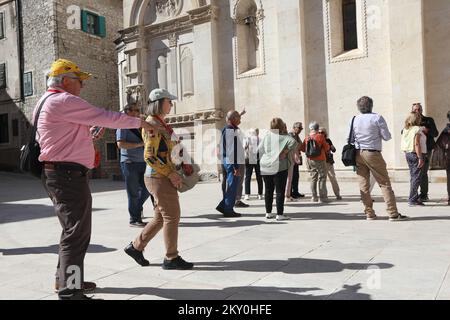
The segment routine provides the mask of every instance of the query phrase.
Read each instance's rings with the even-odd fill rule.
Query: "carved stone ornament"
[[[156,12],[158,16],[164,17],[168,18],[173,17],[179,14],[182,8],[182,0],[156,0],[155,2]]]

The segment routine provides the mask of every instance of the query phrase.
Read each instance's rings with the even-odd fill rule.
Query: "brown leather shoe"
[[[96,288],[96,283],[92,282],[87,282],[87,281],[83,283],[82,288],[85,293],[91,292],[95,290]],[[59,282],[57,281],[55,281],[55,292],[56,294],[59,290]]]

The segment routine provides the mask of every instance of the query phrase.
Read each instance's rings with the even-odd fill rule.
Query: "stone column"
[[[400,150],[401,135],[399,134],[404,126],[404,121],[414,102],[420,102],[424,103],[425,99],[424,45],[423,38],[424,29],[423,26],[423,5],[422,0],[404,0],[400,1],[389,1],[389,11],[391,66],[392,94],[392,105],[393,109],[391,131],[394,141],[394,146],[395,154],[394,165],[396,169],[407,167],[404,156]]]

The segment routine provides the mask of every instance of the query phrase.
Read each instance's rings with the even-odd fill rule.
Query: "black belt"
[[[77,163],[67,162],[44,162],[44,167],[45,169],[54,170],[62,170],[77,171],[81,172],[85,174],[89,171],[89,169],[82,165]]]
[[[379,150],[369,149],[360,149],[360,151],[376,152],[381,152]]]

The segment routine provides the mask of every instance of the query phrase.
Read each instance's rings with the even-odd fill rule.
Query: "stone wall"
[[[81,97],[96,106],[119,112],[119,91],[117,65],[117,59],[114,41],[119,37],[118,30],[122,28],[122,1],[112,0],[56,0],[57,20],[57,58],[65,58],[76,62],[81,69],[92,73],[93,77],[85,82]],[[83,9],[105,17],[106,21],[106,38],[89,34],[78,29],[68,29],[67,21],[71,14],[66,11],[70,5],[76,5]],[[102,155],[101,171],[95,174],[102,177],[120,174],[120,169],[118,165],[118,160],[108,161],[106,157],[106,143],[115,143],[115,130],[108,129],[103,139],[96,144]]]
[[[425,45],[425,61],[426,83],[426,101],[424,105],[425,113],[434,118],[439,131],[442,131],[448,121],[446,117],[447,112],[450,111],[450,38],[450,1],[444,0],[434,0],[432,1],[424,1],[424,23]]]

